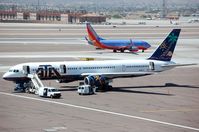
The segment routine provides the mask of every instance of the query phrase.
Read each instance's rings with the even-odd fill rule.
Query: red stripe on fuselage
[[[138,49],[142,50],[146,50],[147,48],[143,46],[137,46]]]

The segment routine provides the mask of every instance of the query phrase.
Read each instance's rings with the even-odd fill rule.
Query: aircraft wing
[[[119,72],[115,73],[83,73],[80,75],[85,76],[103,76],[108,78],[112,78],[125,77],[134,77],[148,75],[154,74],[154,72]]]

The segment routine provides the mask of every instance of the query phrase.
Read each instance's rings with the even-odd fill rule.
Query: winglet
[[[181,29],[173,29],[169,35],[167,37],[162,43],[156,50],[152,55],[150,58],[147,59],[151,60],[155,60],[166,61],[170,61],[172,57],[177,41],[180,33]]]

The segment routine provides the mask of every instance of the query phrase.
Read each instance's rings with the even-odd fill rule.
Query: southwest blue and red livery
[[[98,36],[97,34],[90,24],[91,23],[86,23],[88,35],[88,39],[86,36],[85,38],[91,46],[92,45],[93,45],[97,47],[97,48],[106,49],[110,49],[114,51],[112,52],[116,52],[119,51],[124,52],[125,50],[129,50],[131,52],[135,52],[139,50],[142,50],[142,52],[147,49],[151,47],[151,45],[144,41],[138,40],[131,40],[133,39],[125,40],[110,40],[104,39]]]

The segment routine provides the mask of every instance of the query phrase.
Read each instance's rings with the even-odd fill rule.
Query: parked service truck
[[[80,85],[79,87],[78,85],[78,90],[76,91],[80,94],[78,95],[90,95],[95,94],[96,88],[97,87],[92,87],[89,85]]]
[[[58,91],[58,89],[51,87],[40,87],[38,92],[39,94],[39,96],[44,97],[56,98],[60,98],[61,96],[61,92]]]

